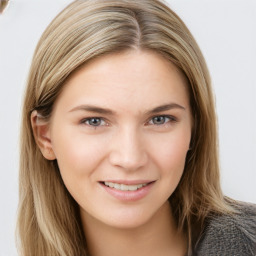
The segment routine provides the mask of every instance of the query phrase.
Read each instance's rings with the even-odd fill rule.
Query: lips
[[[147,196],[151,189],[155,183],[155,181],[142,180],[138,181],[116,181],[110,180],[112,181],[104,181],[100,182],[100,184],[104,189],[107,192],[112,196],[119,200],[124,201],[134,201],[139,200]]]

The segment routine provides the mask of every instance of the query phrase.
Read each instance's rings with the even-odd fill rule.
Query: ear
[[[31,115],[31,123],[35,140],[43,155],[47,160],[54,160],[56,159],[52,146],[50,134],[49,123],[41,117],[39,113],[35,110],[34,110]]]

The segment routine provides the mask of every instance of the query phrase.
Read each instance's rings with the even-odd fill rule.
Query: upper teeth
[[[147,183],[140,184],[134,185],[128,185],[115,183],[109,182],[104,182],[105,185],[110,187],[113,188],[124,191],[134,191],[138,189],[147,185]]]

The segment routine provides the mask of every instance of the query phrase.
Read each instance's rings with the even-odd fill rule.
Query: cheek
[[[186,160],[187,148],[185,144],[168,144],[170,145],[166,145],[166,150],[163,150],[161,159],[159,158],[161,161],[161,171],[162,169],[161,177],[163,188],[165,188],[166,189],[162,191],[166,196],[166,198],[169,198],[173,193],[177,187],[180,181],[184,171],[185,161]]]
[[[104,146],[97,140],[88,138],[88,137],[81,133],[75,132],[71,129],[61,130],[61,132],[55,133],[54,140],[52,141],[53,149],[55,153],[61,173],[64,175],[72,174],[73,177],[87,175],[95,169],[103,157],[104,153],[103,150]]]
[[[83,134],[73,132],[63,129],[61,132],[55,133],[54,139],[52,142],[53,148],[55,153],[59,168],[62,179],[67,189],[77,203],[82,202],[86,199],[87,195],[91,197],[90,191],[94,189],[93,185],[96,178],[96,172],[95,171],[102,161],[105,155],[104,146],[99,142],[100,140],[91,139]]]
[[[183,133],[179,134],[174,134],[162,140],[162,143],[159,143],[157,147],[155,147],[154,153],[154,157],[152,157],[158,166],[159,166],[162,171],[163,175],[167,176],[171,179],[180,178],[183,172],[187,153],[189,147],[190,137]]]

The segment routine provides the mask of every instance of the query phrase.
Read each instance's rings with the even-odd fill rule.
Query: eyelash
[[[174,116],[166,115],[156,115],[158,116],[153,116],[148,122],[147,120],[147,125],[154,125],[159,126],[166,125],[168,123],[172,123],[177,122],[177,120]],[[96,129],[97,127],[104,126],[108,126],[108,123],[103,119],[105,118],[97,117],[89,117],[91,118],[86,118],[80,121],[82,122],[79,123],[87,125]],[[155,123],[153,123],[155,118],[161,118],[165,119],[163,120],[164,122],[159,124]],[[89,122],[94,120],[99,121],[100,121],[100,123],[104,122],[104,124],[94,125]]]
[[[87,118],[82,120],[81,123],[82,124],[84,124],[94,128],[96,128],[100,126],[103,126],[101,125],[96,125],[90,124],[90,121],[95,120],[93,119],[98,120],[101,122],[102,122],[106,123],[106,126],[108,126],[106,121],[102,118],[100,117],[90,117],[92,118]]]
[[[168,123],[172,123],[177,121],[178,120],[174,117],[169,115],[160,115],[152,117],[148,123],[150,123],[150,125],[154,125],[158,126],[167,124]],[[161,119],[165,122],[162,123],[158,123],[160,124],[153,123],[153,120],[157,118],[163,118]]]

